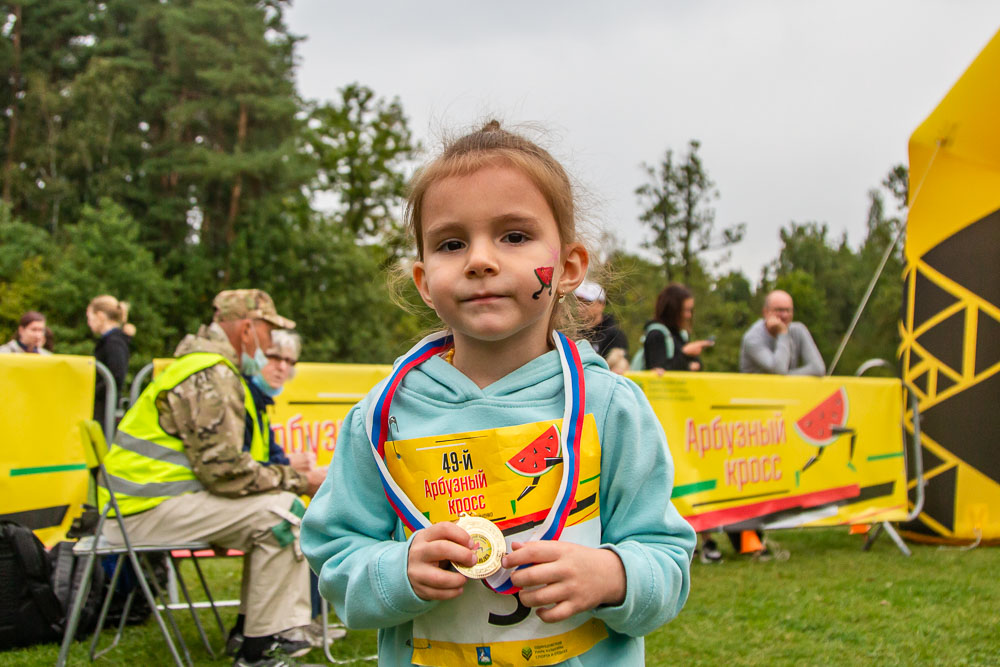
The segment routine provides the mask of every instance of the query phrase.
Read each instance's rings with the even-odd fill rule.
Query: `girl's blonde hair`
[[[123,332],[129,336],[134,336],[136,330],[134,326],[128,323],[129,306],[128,302],[120,301],[113,296],[104,294],[94,297],[88,305],[87,310],[104,313],[110,322],[119,325]]]
[[[555,219],[562,246],[579,241],[576,226],[576,209],[574,191],[570,179],[560,163],[545,149],[525,137],[501,128],[499,121],[491,120],[480,129],[447,143],[439,156],[417,171],[410,183],[405,212],[405,224],[415,243],[418,261],[424,258],[422,206],[427,192],[432,185],[449,177],[469,175],[486,166],[500,165],[511,166],[529,178],[545,199]],[[555,303],[551,326],[573,335],[578,327],[575,317],[575,296],[567,294],[567,303]]]

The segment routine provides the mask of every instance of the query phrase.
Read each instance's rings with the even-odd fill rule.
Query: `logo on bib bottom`
[[[480,646],[476,647],[477,659],[477,665],[492,665],[491,650],[489,646]]]
[[[532,654],[532,650],[531,648],[526,646],[521,651],[521,653],[523,657],[526,661],[530,659]]]

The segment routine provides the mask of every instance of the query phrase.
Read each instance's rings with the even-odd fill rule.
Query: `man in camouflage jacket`
[[[283,645],[280,635],[289,629],[308,625],[311,619],[308,566],[298,547],[298,518],[302,513],[301,494],[313,495],[324,479],[326,470],[313,468],[306,475],[284,465],[264,465],[243,449],[246,429],[254,427],[245,402],[245,384],[237,368],[250,375],[269,346],[273,328],[294,329],[295,323],[277,314],[271,297],[261,290],[232,290],[222,292],[214,299],[214,321],[182,339],[174,355],[180,360],[193,353],[213,353],[226,359],[190,374],[170,389],[152,384],[142,393],[155,392],[155,424],[149,425],[150,417],[124,418],[106,464],[132,543],[147,544],[200,540],[246,553],[239,620],[230,637],[230,649],[239,650],[236,665],[266,664],[268,652]],[[156,442],[134,437],[135,432],[162,432],[161,441],[169,444],[180,440],[194,480],[183,483],[201,488],[167,498],[150,509],[142,509],[143,473],[133,472],[158,463],[136,458],[135,452],[166,460]],[[122,542],[117,522],[107,522],[105,532],[111,542]],[[136,490],[139,512],[130,514],[128,489]],[[130,410],[142,411],[142,396]],[[131,474],[141,479],[120,481]]]

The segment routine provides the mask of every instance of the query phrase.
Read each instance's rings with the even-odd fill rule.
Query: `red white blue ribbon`
[[[580,448],[585,408],[585,388],[582,364],[577,347],[564,335],[554,330],[552,336],[559,355],[564,383],[565,403],[560,439],[563,462],[561,482],[552,506],[543,522],[526,533],[517,534],[517,541],[556,540],[560,537],[570,511],[574,506],[579,477]],[[393,397],[405,374],[431,357],[442,353],[453,345],[453,337],[445,331],[425,337],[398,361],[389,377],[379,390],[378,398],[368,407],[365,423],[373,455],[387,499],[402,522],[411,532],[430,526],[431,522],[416,507],[391,476],[385,463],[385,444],[389,434],[390,409]],[[498,593],[512,594],[520,590],[510,583],[511,570],[502,569],[485,580]]]

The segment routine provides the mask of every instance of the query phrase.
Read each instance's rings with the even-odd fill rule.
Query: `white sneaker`
[[[298,627],[282,633],[282,636],[293,640],[308,642],[311,647],[318,648],[323,647],[323,629],[321,621],[314,621],[308,625]],[[340,626],[335,626],[331,624],[327,626],[327,636],[329,643],[331,643],[346,636],[346,630]]]

